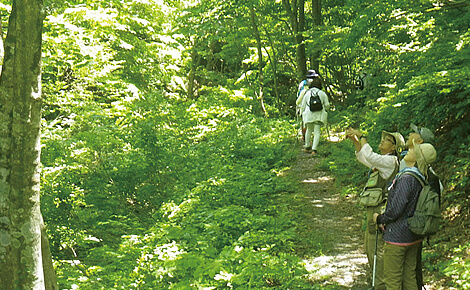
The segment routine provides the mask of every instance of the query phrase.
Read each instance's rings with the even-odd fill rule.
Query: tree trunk
[[[198,58],[199,60],[198,54],[196,48],[197,42],[195,39],[191,52],[191,66],[188,78],[187,94],[189,99],[194,99],[194,88],[195,76],[198,63]]]
[[[269,59],[273,72],[274,90],[276,98],[276,103],[277,107],[281,112],[281,103],[279,91],[278,86],[277,65],[278,61],[274,43],[271,38],[269,33],[265,27],[265,33],[268,39],[270,46],[272,50],[272,58],[268,50],[266,48],[265,50]]]
[[[5,42],[5,52],[0,83],[0,241],[0,284],[3,289],[46,289],[46,285],[44,273],[41,236],[40,189],[40,134],[41,112],[41,56],[42,32],[44,13],[42,0],[13,0],[7,35]]]
[[[263,96],[263,63],[262,48],[262,44],[258,28],[256,21],[256,14],[254,9],[253,6],[250,6],[250,18],[253,30],[257,45],[258,59],[258,68],[259,72],[258,77],[258,89],[259,87],[258,99],[260,103],[262,114],[266,116],[267,114],[264,103]]]
[[[299,0],[299,24],[297,33],[296,38],[297,52],[298,76],[300,80],[304,79],[306,75],[307,71],[306,60],[306,54],[303,34],[305,30],[305,14],[304,12],[305,0]]]
[[[0,61],[3,61],[4,55],[4,44],[3,39],[4,41],[3,27],[2,20],[0,16]],[[0,62],[0,72],[1,70],[1,66],[3,63],[4,62]]]
[[[299,80],[304,79],[307,72],[306,61],[305,45],[303,41],[303,33],[305,29],[305,21],[304,6],[305,0],[293,0],[291,3],[290,0],[282,0],[285,9],[289,17],[295,42],[296,50],[296,54],[297,76]]]
[[[320,27],[322,23],[321,6],[321,0],[312,0],[312,15],[314,28]],[[319,72],[320,60],[320,50],[316,49],[312,56],[311,57],[311,64],[312,68]]]
[[[50,246],[45,228],[44,221],[41,215],[41,222],[40,226],[41,232],[41,250],[42,256],[43,270],[45,281],[45,290],[59,290],[56,274],[53,266],[52,259],[52,255],[50,250]]]

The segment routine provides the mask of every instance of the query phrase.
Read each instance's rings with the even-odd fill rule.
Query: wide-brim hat
[[[396,132],[392,132],[382,131],[382,138],[383,140],[386,135],[389,135],[393,137],[395,141],[396,149],[397,153],[401,152],[401,151],[405,146],[405,142],[404,138],[400,133]]]
[[[427,176],[427,170],[431,163],[435,162],[437,155],[437,153],[433,145],[429,143],[425,143],[419,144],[414,141],[416,140],[413,140],[414,149],[416,160],[417,166],[420,172],[425,175]]]
[[[308,70],[306,77],[308,78],[312,78],[319,77],[319,75],[315,70],[311,69],[312,70]]]
[[[419,134],[424,143],[429,143],[433,144],[435,136],[434,135],[430,129],[423,127],[419,127],[412,123],[411,122],[410,127],[415,133]]]

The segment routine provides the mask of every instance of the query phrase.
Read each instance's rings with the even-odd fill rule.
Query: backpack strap
[[[323,104],[322,100],[318,94],[319,90],[318,88],[314,87],[310,88],[309,91],[313,92],[310,95],[310,97],[317,96],[320,101],[322,104],[323,106]]]
[[[309,87],[307,91],[310,95],[311,96],[315,94],[316,96],[316,93],[314,89],[316,88],[314,87],[310,88]]]
[[[421,177],[416,174],[412,172],[408,171],[409,172],[404,172],[403,175],[410,175],[414,177],[419,182],[422,187],[422,188],[419,192],[418,197],[418,199],[421,192],[425,185],[425,181],[423,181]],[[407,217],[409,218],[413,216],[416,209],[417,204],[416,203],[414,210],[413,208],[413,213],[409,216]]]
[[[321,104],[323,105],[322,101],[319,95],[318,94],[318,88],[317,90],[313,90],[316,88],[314,87],[310,88],[309,88],[305,95],[308,93],[309,95],[308,94],[309,99],[308,100],[307,105],[310,109],[310,99],[315,96],[317,96],[320,101]]]
[[[424,180],[419,176],[416,174],[412,172],[408,171],[409,172],[404,172],[403,175],[410,175],[414,177],[414,178],[418,180],[422,187],[423,187],[427,184],[428,184],[426,180]]]

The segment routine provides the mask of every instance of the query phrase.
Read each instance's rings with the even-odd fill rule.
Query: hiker
[[[311,83],[312,79],[319,77],[319,73],[318,75],[315,70],[311,69],[309,70],[308,70],[306,75],[306,79],[301,81],[299,84],[297,93],[297,97],[296,104],[299,106],[301,104],[303,95],[302,93],[304,93],[309,90],[309,84]],[[302,94],[302,98],[301,95],[301,93]]]
[[[413,147],[413,141],[418,144],[427,143],[434,145],[434,135],[430,129],[423,127],[419,127],[412,123],[411,122],[410,127],[412,131],[408,136],[406,143],[407,150],[408,149]],[[428,169],[428,180],[431,186],[436,192],[440,194],[443,190],[443,186],[433,169],[430,166]],[[407,167],[406,161],[402,157],[400,164],[400,171]],[[403,149],[401,156],[405,156],[408,151]]]
[[[420,144],[425,143],[434,144],[434,135],[430,129],[423,127],[419,127],[412,123],[411,122],[410,127],[412,131],[408,136],[408,138],[406,142],[407,150],[402,151],[401,155],[405,156],[410,148],[413,148],[413,142]],[[430,166],[427,173],[428,175],[428,181],[431,187],[440,195],[443,190],[443,185],[434,171]],[[420,243],[418,251],[416,271],[416,274],[418,289],[422,289],[424,285],[422,271],[422,243]],[[404,170],[408,166],[403,157],[400,163],[400,171]]]
[[[408,150],[408,148],[412,148],[413,144],[413,140],[415,140],[417,144],[427,143],[434,144],[434,135],[430,129],[423,127],[419,127],[412,123],[411,122],[410,127],[412,131],[408,136],[406,143],[406,146]],[[403,170],[406,166],[407,168],[406,162],[402,159],[400,163],[400,170]],[[407,150],[404,150],[401,152],[401,156],[403,157],[407,154]]]
[[[388,186],[398,171],[399,166],[398,159],[399,152],[404,145],[404,138],[400,133],[383,131],[381,141],[379,147],[380,154],[374,153],[371,147],[367,142],[367,138],[358,130],[349,128],[346,132],[347,138],[351,139],[355,147],[357,160],[364,165],[370,168],[369,179],[365,188],[358,202],[366,208],[365,248],[369,264],[373,272],[373,283],[376,289],[385,289],[383,269],[383,241],[382,234],[378,232],[376,225],[373,220],[374,213],[380,213],[385,204],[385,198]],[[374,264],[374,256],[376,257]]]
[[[312,69],[308,71],[306,75],[306,79],[301,81],[299,84],[297,93],[296,106],[296,116],[300,117],[300,124],[302,135],[302,139],[305,140],[305,136],[306,130],[305,125],[303,122],[302,117],[301,104],[306,92],[309,90],[309,86],[313,79],[320,76],[316,73],[316,71]]]
[[[383,214],[374,214],[374,220],[384,231],[383,237],[385,242],[384,249],[384,269],[386,290],[402,289],[411,290],[419,289],[417,284],[416,269],[422,238],[409,230],[407,219],[413,215],[422,186],[420,182],[413,176],[405,173],[409,171],[423,180],[427,180],[429,165],[436,160],[436,150],[431,144],[427,143],[418,144],[415,140],[404,159],[408,166],[396,176],[390,189],[386,208]]]
[[[309,90],[304,95],[301,101],[300,108],[303,123],[306,128],[305,139],[305,144],[302,150],[307,153],[311,153],[313,155],[317,155],[317,149],[319,144],[320,138],[321,127],[327,125],[327,118],[330,105],[327,95],[322,89],[322,83],[319,75],[313,70],[311,75],[313,77],[309,85]],[[320,108],[319,110],[313,109],[311,102],[311,100],[318,100]],[[313,142],[311,141],[312,137],[313,132]]]

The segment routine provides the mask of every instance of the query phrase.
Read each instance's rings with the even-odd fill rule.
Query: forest
[[[164,0],[0,0],[2,72],[0,86],[0,283],[10,289],[343,289],[340,285],[323,285],[311,280],[304,264],[305,257],[322,255],[322,243],[304,240],[305,216],[293,208],[291,197],[300,186],[285,174],[293,165],[299,153],[298,142],[299,125],[295,110],[296,90],[310,68],[320,73],[331,105],[327,126],[323,128],[318,167],[334,176],[334,188],[344,196],[357,196],[366,181],[367,169],[356,161],[353,145],[343,137],[347,127],[362,129],[376,149],[382,130],[397,131],[407,137],[412,123],[429,128],[435,133],[438,156],[433,167],[444,186],[441,209],[443,220],[441,230],[431,238],[422,255],[426,282],[430,289],[470,289],[470,154],[470,2],[463,0],[273,0],[190,0],[186,1]],[[309,236],[322,236],[321,230]],[[337,136],[337,143],[326,137]]]

